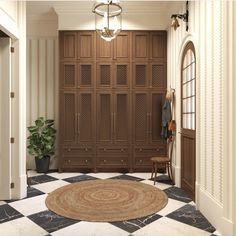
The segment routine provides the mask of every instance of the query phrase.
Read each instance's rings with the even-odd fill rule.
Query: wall
[[[26,32],[25,28],[26,18],[25,19],[26,9],[25,2],[19,1],[0,1],[0,29],[11,37],[11,44],[14,48],[15,52],[11,54],[11,63],[10,67],[11,81],[11,88],[15,95],[11,102],[11,122],[10,127],[11,137],[14,137],[15,141],[10,147],[11,151],[10,157],[6,156],[0,158],[8,158],[11,167],[10,180],[14,183],[15,187],[10,190],[10,198],[22,198],[26,196],[26,161],[25,157],[26,149],[26,121],[25,117],[26,111],[26,50]],[[8,179],[9,175],[5,177]],[[10,187],[10,184],[6,183]]]
[[[27,126],[33,125],[35,120],[39,117],[42,116],[49,119],[54,119],[56,130],[58,127],[58,98],[59,94],[58,81],[58,51],[57,28],[57,16],[51,12],[39,17],[32,15],[27,15],[27,88]],[[35,169],[35,162],[32,156],[27,155],[27,169]],[[51,160],[50,169],[57,169],[57,160],[56,155]]]
[[[228,119],[232,107],[228,108],[228,102],[232,101],[232,97],[227,97],[228,92],[225,89],[228,84],[225,74],[228,70],[228,59],[224,56],[228,50],[233,50],[226,47],[229,35],[225,31],[227,20],[232,20],[226,12],[230,9],[230,3],[222,1],[195,1],[189,3],[189,10],[190,14],[189,25],[189,32],[185,32],[185,23],[181,21],[181,25],[175,32],[172,27],[168,32],[168,71],[169,85],[176,89],[177,118],[177,129],[176,150],[174,162],[175,176],[177,184],[180,185],[180,168],[181,164],[180,151],[180,112],[180,106],[181,102],[180,97],[181,92],[180,87],[180,66],[182,51],[186,43],[191,39],[195,45],[197,64],[197,105],[196,154],[196,195],[197,207],[224,236],[233,235],[232,210],[233,205],[232,198],[232,169],[233,164],[228,152],[230,147],[228,142],[230,138],[226,138],[230,129]],[[183,7],[180,13],[185,11],[185,3]]]

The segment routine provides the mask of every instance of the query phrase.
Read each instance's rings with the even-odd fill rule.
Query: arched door
[[[182,57],[181,70],[181,188],[185,190],[193,200],[195,200],[195,196],[196,162],[196,155],[195,144],[196,140],[195,136],[196,124],[196,63],[195,50],[194,46],[192,42],[188,42],[184,49]]]

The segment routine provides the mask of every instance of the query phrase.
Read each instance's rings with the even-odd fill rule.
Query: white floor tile
[[[39,212],[46,210],[48,210],[45,204],[45,200],[47,196],[47,194],[43,194],[45,195],[41,195],[34,197],[10,203],[8,204],[11,206],[21,213],[26,216]]]
[[[89,176],[95,177],[101,179],[106,179],[121,175],[120,173],[88,173]]]
[[[128,173],[126,174],[131,176],[140,178],[145,179],[150,179],[151,177],[151,172],[143,173],[136,172],[134,173]]]
[[[56,236],[70,236],[74,235],[89,236],[127,236],[128,234],[127,232],[119,228],[108,223],[89,222],[85,222],[83,221],[52,233],[51,234],[51,235]]]
[[[167,236],[190,236],[188,235],[195,236],[210,236],[211,234],[207,232],[191,226],[179,222],[174,220],[164,217],[152,223],[137,231],[132,235],[137,236],[152,236],[156,235]]]
[[[27,218],[26,217],[22,217],[24,218],[21,218],[14,220],[1,224],[0,229],[0,235],[3,236],[41,236],[49,234],[43,229],[33,222]]]
[[[172,199],[169,198],[168,201],[167,205],[161,210],[158,212],[156,213],[163,216],[165,216],[174,211],[180,208],[185,205],[187,204],[183,202],[182,202]]]
[[[53,173],[48,173],[47,175],[51,176],[58,179],[63,179],[72,177],[82,175],[82,173],[74,173],[70,172],[66,173],[61,173],[55,172]]]
[[[45,193],[49,193],[55,190],[56,189],[66,185],[71,184],[67,182],[62,180],[56,180],[54,181],[48,182],[35,185],[33,185],[33,187]]]
[[[163,190],[171,187],[171,185],[170,185],[159,183],[156,182],[155,186],[153,183],[153,181],[149,180],[145,180],[140,182],[145,183],[151,185],[160,189]]]
[[[34,170],[29,170],[27,171],[28,177],[32,177],[42,175],[44,175],[44,173],[38,173]]]
[[[7,203],[4,201],[0,201],[0,205],[3,205]]]
[[[212,233],[218,236],[222,236],[222,234],[218,231],[217,230]]]

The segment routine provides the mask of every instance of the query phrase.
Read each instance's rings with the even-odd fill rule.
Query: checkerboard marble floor
[[[153,182],[150,178],[150,173],[129,173],[125,174],[119,173],[90,173],[86,174],[78,173],[63,173],[53,172],[46,174],[38,174],[33,171],[29,171],[29,181],[31,185],[28,189],[28,193],[26,198],[21,200],[4,201],[0,201],[0,236],[44,236],[48,235],[59,236],[72,236],[76,235],[81,236],[154,236],[158,235],[163,236],[208,236],[219,235],[216,230],[200,212],[196,210],[195,205],[187,195],[180,188],[170,185],[167,176],[159,174],[156,186],[164,191],[169,197],[167,206],[160,211],[152,215],[138,219],[111,223],[107,222],[102,223],[92,222],[78,221],[62,217],[48,210],[45,204],[45,199],[50,192],[62,186],[81,181],[88,181],[94,179],[126,179],[134,181],[139,181],[153,186]]]

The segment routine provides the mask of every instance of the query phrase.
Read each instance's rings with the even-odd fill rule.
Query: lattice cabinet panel
[[[130,76],[129,69],[129,64],[127,63],[119,63],[121,64],[116,64],[115,67],[116,68],[115,73],[115,86],[120,87],[128,87],[130,83],[129,74]]]
[[[144,63],[146,64],[142,63],[144,64],[134,64],[133,67],[133,77],[134,87],[143,87],[145,88],[147,86],[148,82],[148,64]]]
[[[65,144],[68,145],[72,145],[77,143],[77,129],[78,131],[77,123],[77,109],[76,92],[70,91],[64,91],[60,93],[60,103],[61,107],[60,114],[60,135],[61,133],[60,141]]]
[[[78,58],[82,60],[90,60],[90,61],[94,59],[95,53],[95,43],[94,39],[95,35],[95,32],[91,31],[83,31],[85,32],[80,32],[78,35]]]
[[[134,111],[133,112],[133,122],[134,126],[133,130],[134,134],[134,142],[137,142],[142,144],[146,144],[148,141],[148,96],[148,92],[135,92],[133,97],[133,101],[134,105],[133,106]]]
[[[100,86],[103,87],[110,87],[112,83],[113,74],[112,71],[112,64],[109,64],[105,63],[107,64],[98,64],[97,67],[97,86],[100,87]]]
[[[93,86],[94,82],[93,83],[94,77],[94,68],[93,64],[89,63],[81,63],[79,66],[79,85],[82,87],[89,87]]]
[[[162,107],[164,102],[165,97],[163,93],[160,93],[152,92],[150,98],[150,102],[149,104],[151,105],[150,108],[151,109],[149,113],[149,125],[150,123],[149,129],[150,137],[149,142],[150,144],[154,144],[157,142],[162,141],[161,134],[162,111]]]
[[[98,92],[97,97],[97,142],[113,143],[112,142],[112,131],[113,127],[112,108],[112,93],[110,92]]]
[[[129,142],[130,130],[130,114],[131,116],[129,101],[129,94],[126,92],[118,92],[114,94],[114,105],[113,120],[114,126],[113,130],[114,136],[114,143],[127,143]]]
[[[161,89],[165,89],[166,87],[166,79],[167,73],[166,64],[161,63],[157,64],[152,63],[150,66],[151,67],[150,70],[151,73],[150,78],[151,79],[150,83],[151,87]]]
[[[95,136],[94,123],[95,119],[94,114],[94,96],[93,92],[79,92],[78,97],[78,104],[79,110],[77,116],[78,114],[78,121],[77,119],[78,125],[78,143],[92,143],[94,140]]]
[[[60,87],[63,88],[75,88],[77,84],[77,64],[73,62],[67,62],[65,63],[61,63],[60,72]]]
[[[65,31],[64,32],[60,32],[60,57],[61,59],[70,60],[76,59],[77,55],[76,56],[77,46],[77,32]]]

